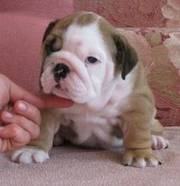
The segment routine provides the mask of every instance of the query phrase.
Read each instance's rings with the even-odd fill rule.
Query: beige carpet
[[[169,149],[158,151],[156,153],[161,156],[164,163],[160,166],[156,168],[149,168],[141,169],[129,167],[125,167],[120,164],[120,154],[114,152],[91,150],[65,147],[55,148],[51,154],[51,159],[45,163],[33,165],[20,165],[10,162],[4,157],[0,156],[0,186],[71,186],[140,186],[180,186],[180,127],[166,128],[166,136],[170,141],[171,145]]]

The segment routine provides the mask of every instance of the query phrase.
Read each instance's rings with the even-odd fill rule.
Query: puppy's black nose
[[[69,67],[66,65],[62,63],[58,64],[54,67],[53,72],[55,81],[58,82],[59,82],[60,79],[65,79],[67,75],[70,71]]]

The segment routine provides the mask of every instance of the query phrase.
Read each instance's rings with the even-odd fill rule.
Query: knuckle
[[[15,106],[17,106],[23,101],[19,100],[18,100],[15,102]]]
[[[26,112],[20,113],[22,116],[30,120],[31,121],[32,121],[39,125],[41,121],[41,117],[40,110],[35,106],[27,102],[22,101],[27,105],[25,106],[27,106],[27,108]],[[20,100],[15,103],[15,107],[17,111],[17,113],[19,113],[18,104],[22,103],[23,102]],[[24,122],[24,120],[22,120],[22,117],[19,122]]]
[[[21,131],[20,130],[19,126],[15,124],[13,124],[11,125],[11,129],[12,133],[16,136],[19,136]]]
[[[16,122],[19,124],[21,124],[25,123],[25,121],[23,117],[20,116],[16,118]]]

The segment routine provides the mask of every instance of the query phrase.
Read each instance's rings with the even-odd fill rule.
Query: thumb
[[[9,101],[9,85],[5,78],[2,78],[0,75],[0,111],[6,104],[7,106],[7,104]]]

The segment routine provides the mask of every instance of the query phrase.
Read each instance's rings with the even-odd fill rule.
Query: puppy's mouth
[[[44,66],[40,81],[42,86],[42,89],[45,94],[53,94],[57,96],[69,99],[77,103],[85,103],[92,99],[95,95],[95,92],[91,83],[90,78],[86,69],[82,62],[78,60],[75,56],[70,55],[65,52],[64,51],[64,55],[48,57],[45,63],[46,65]]]
[[[55,86],[56,89],[60,89],[61,88],[60,83],[57,83]]]

